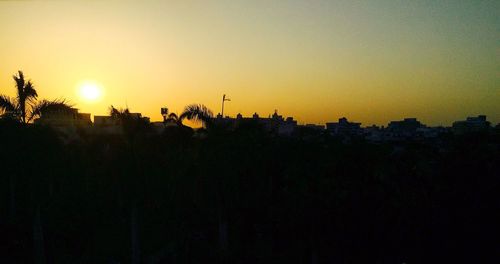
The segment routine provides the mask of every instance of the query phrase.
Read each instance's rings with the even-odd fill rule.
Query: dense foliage
[[[347,143],[322,135],[314,137],[282,138],[267,134],[257,126],[242,127],[234,132],[216,128],[196,133],[185,127],[169,126],[162,135],[153,134],[145,127],[135,127],[122,136],[91,135],[79,130],[81,140],[66,144],[49,128],[0,120],[0,216],[0,256],[3,263],[331,263],[464,263],[485,263],[487,257],[495,250],[495,238],[489,229],[497,223],[493,213],[498,208],[499,172],[500,160],[498,135],[485,135],[456,138],[449,136],[438,141],[371,144],[360,140]]]

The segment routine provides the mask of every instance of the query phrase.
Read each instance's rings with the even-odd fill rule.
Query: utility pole
[[[224,105],[225,101],[231,101],[228,97],[227,99],[225,94],[224,93],[222,100],[222,108],[221,115],[223,119],[224,117]]]

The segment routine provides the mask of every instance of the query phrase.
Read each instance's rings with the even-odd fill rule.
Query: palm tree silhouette
[[[3,116],[16,122],[17,123],[26,124],[32,121],[36,117],[40,117],[45,111],[66,111],[72,109],[65,101],[60,99],[52,101],[44,100],[37,102],[38,94],[31,80],[26,80],[22,71],[18,71],[18,74],[13,76],[17,90],[17,96],[14,98],[4,95],[0,95],[0,112]],[[33,224],[33,238],[35,250],[35,262],[40,263],[45,263],[43,233],[41,225],[40,205],[37,203],[35,216]],[[10,198],[9,209],[9,217],[12,222],[15,217],[16,202],[15,198],[16,176],[14,173],[9,173],[9,194]]]
[[[133,144],[134,138],[138,135],[146,132],[149,127],[149,121],[136,115],[132,114],[128,108],[122,109],[118,109],[111,105],[109,109],[110,116],[122,127],[124,133],[127,138],[129,144]]]
[[[136,141],[138,136],[146,132],[150,124],[144,119],[132,114],[128,108],[122,109],[118,109],[111,105],[109,111],[110,116],[122,127],[124,135],[126,139],[126,145],[128,146],[131,156],[130,155],[131,160],[129,174],[129,190],[134,190],[129,193],[130,201],[130,226],[131,258],[131,263],[136,264],[140,262],[140,246],[138,217],[139,219],[138,211],[139,201],[143,195],[137,187],[141,185],[141,176],[142,174],[141,163],[136,150],[138,143]]]
[[[213,117],[213,113],[209,108],[204,105],[200,104],[193,104],[186,106],[183,113],[181,114],[180,118],[182,119],[186,118],[189,120],[196,122],[201,122],[203,126],[207,127],[211,125]]]
[[[165,123],[175,124],[180,127],[183,127],[182,119],[175,113],[169,113],[167,119],[166,117]]]
[[[111,105],[109,109],[110,116],[117,119],[122,120],[122,121],[130,117],[130,111],[128,108],[122,109],[118,109]]]
[[[52,101],[44,100],[37,102],[38,94],[31,80],[26,81],[25,77],[22,71],[18,71],[18,75],[13,75],[13,78],[16,84],[17,92],[17,96],[14,98],[4,95],[0,95],[0,112],[3,112],[5,116],[25,124],[31,122],[35,117],[39,117],[45,111],[50,109],[53,110],[67,110],[71,108],[71,106],[67,104],[65,100],[57,99]]]
[[[213,112],[209,108],[204,105],[200,104],[193,104],[186,106],[184,110],[180,116],[174,113],[170,113],[165,121],[168,123],[173,123],[179,126],[179,127],[183,127],[183,120],[186,119],[196,122],[201,122],[204,127],[210,126],[213,116]]]

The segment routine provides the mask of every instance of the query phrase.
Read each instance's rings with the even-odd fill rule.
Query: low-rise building
[[[123,128],[120,122],[120,119],[112,116],[94,116],[94,125],[93,132],[96,134],[123,134]],[[130,118],[139,120],[140,119],[144,120],[146,123],[150,123],[149,117],[143,117],[141,113],[128,113]]]
[[[426,127],[422,123],[415,118],[405,118],[400,121],[391,121],[388,125],[386,130],[387,130],[386,136],[393,140],[402,140],[416,138],[418,135],[418,129]]]
[[[320,131],[324,131],[325,129],[325,125],[309,124],[304,124],[306,125],[301,125],[301,127],[307,128],[313,130]]]
[[[439,126],[437,127],[423,127],[417,128],[417,130],[416,131],[419,136],[426,139],[435,138],[436,138],[443,134],[447,132],[447,130],[445,127]]]
[[[363,132],[365,139],[371,142],[381,142],[385,140],[385,132],[383,127],[379,127],[375,125],[371,125],[373,126],[370,126],[363,128]]]
[[[214,123],[219,125],[224,126],[230,129],[235,129],[239,127],[244,124],[253,123],[260,125],[264,129],[269,132],[275,134],[282,136],[292,136],[296,132],[297,126],[297,121],[290,117],[284,118],[275,111],[273,115],[266,118],[262,118],[255,112],[252,117],[243,117],[240,113],[234,118],[227,116],[223,117],[219,114],[214,119]]]
[[[363,131],[360,126],[361,126],[361,123],[350,122],[344,117],[343,117],[338,120],[338,122],[327,122],[326,124],[326,128],[327,132],[331,135],[338,136],[358,136],[362,135]]]
[[[467,117],[467,119],[463,121],[457,121],[453,123],[452,128],[453,133],[458,135],[470,133],[481,132],[487,132],[490,128],[491,127],[490,122],[486,120],[486,116],[484,115],[480,115],[476,117]]]
[[[50,109],[43,110],[40,114],[40,118],[34,120],[35,124],[47,125],[51,127],[55,130],[61,135],[61,139],[66,142],[77,140],[79,138],[78,131],[88,131],[92,128],[92,123],[89,113],[79,113],[78,109],[74,108],[60,109],[56,109],[48,108]]]
[[[92,124],[89,113],[79,113],[77,108],[69,108],[67,109],[48,109],[41,112],[40,117],[33,122],[39,124],[49,125],[53,127],[58,127],[81,126],[91,126]]]

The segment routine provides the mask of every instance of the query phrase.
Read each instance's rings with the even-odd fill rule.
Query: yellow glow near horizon
[[[393,120],[415,117],[427,125],[451,125],[453,121],[483,114],[494,124],[500,122],[500,100],[499,19],[500,1],[382,1],[164,1],[75,1],[0,1],[0,95],[17,96],[12,75],[23,69],[25,77],[32,80],[41,99],[65,98],[82,112],[105,116],[110,106],[125,107],[149,117],[154,121],[163,119],[159,108],[166,106],[172,111],[180,113],[187,104],[202,103],[216,114],[220,112],[222,95],[226,94],[233,100],[225,105],[224,114],[232,116],[238,114],[267,116],[277,109],[282,116],[292,116],[300,122],[322,124],[344,117],[364,125],[384,125]],[[103,85],[86,89],[80,93],[81,83],[86,80]]]
[[[81,83],[78,87],[78,94],[80,98],[86,102],[90,102],[90,103],[99,101],[102,97],[102,90],[101,85],[97,84],[96,82],[90,81],[86,81]]]

